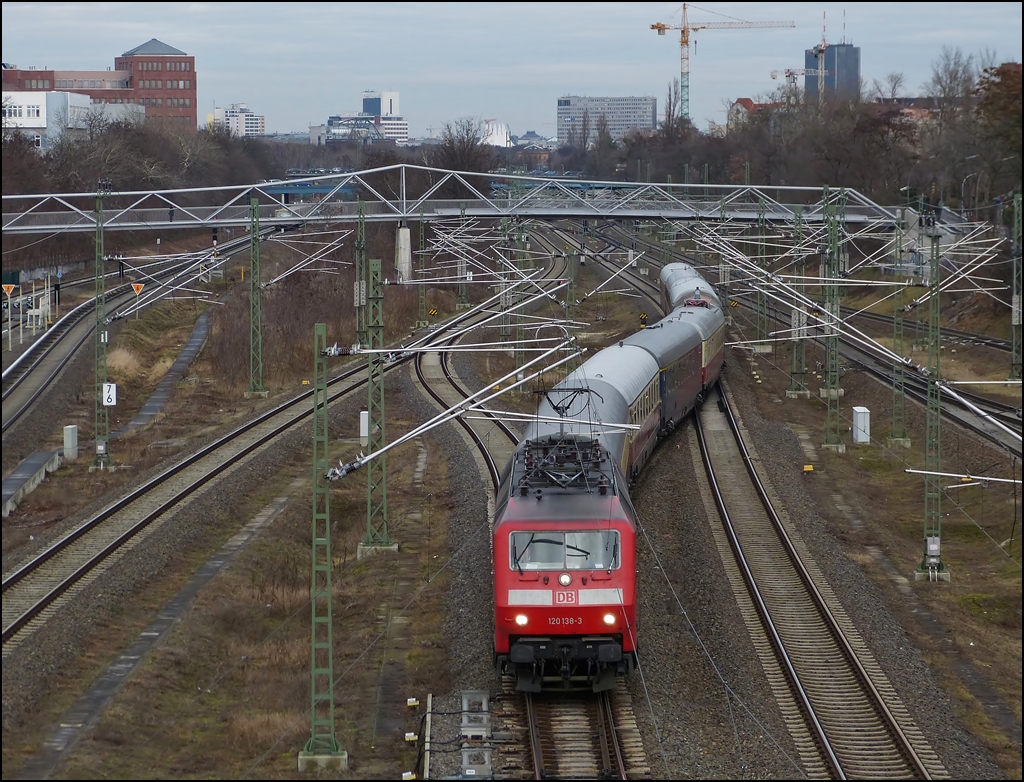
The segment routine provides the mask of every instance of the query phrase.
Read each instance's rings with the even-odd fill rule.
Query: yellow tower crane
[[[680,54],[681,58],[680,69],[679,111],[681,116],[689,119],[689,53],[690,33],[698,30],[709,29],[789,28],[795,27],[795,21],[768,21],[750,22],[739,20],[723,22],[707,22],[689,23],[687,11],[689,4],[683,3],[681,25],[668,25],[660,23],[651,24],[651,29],[656,30],[659,35],[664,35],[667,30],[680,30]],[[698,10],[708,10],[692,6]]]

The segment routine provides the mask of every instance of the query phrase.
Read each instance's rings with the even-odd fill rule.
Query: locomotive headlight
[[[603,621],[605,625],[609,626],[613,626],[616,622],[616,617],[613,613],[608,613],[603,616]]]
[[[572,582],[572,578],[571,574],[567,573],[563,573],[558,577],[559,584],[565,587],[569,586]]]
[[[524,614],[517,614],[515,617],[515,622],[518,626],[522,627],[526,625],[528,621],[528,617]]]

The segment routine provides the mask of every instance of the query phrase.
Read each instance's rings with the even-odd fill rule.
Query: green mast
[[[314,357],[313,425],[313,476],[311,606],[311,684],[310,737],[298,758],[299,771],[321,764],[347,767],[347,753],[343,751],[336,737],[334,696],[332,600],[332,560],[329,485],[325,476],[329,467],[327,389],[326,324],[315,324]]]
[[[888,442],[889,447],[910,447],[910,442],[906,429],[905,408],[905,379],[903,358],[905,354],[904,343],[904,299],[905,285],[898,285],[893,311],[893,351],[897,357],[893,365],[893,403],[891,435]],[[905,216],[905,210],[900,208],[896,225],[896,244],[894,258],[895,275],[902,277],[903,251],[903,223]]]
[[[250,374],[249,395],[266,395],[264,384],[264,372],[262,352],[262,317],[259,218],[259,206],[257,197],[250,197],[250,283],[249,287],[250,301]]]
[[[791,354],[791,381],[787,396],[793,398],[810,396],[804,381],[806,373],[806,358],[807,314],[805,302],[798,297],[791,310],[791,327],[792,331]],[[805,287],[804,279],[806,271],[806,257],[803,250],[802,206],[796,205],[794,216],[793,241],[795,260],[794,270],[796,279],[793,287],[798,294],[802,294]]]
[[[367,462],[367,532],[360,549],[392,546],[388,530],[387,487],[387,456],[385,452]],[[386,361],[383,352],[370,352],[368,356],[368,449],[367,454],[371,456],[386,445],[384,374]],[[382,264],[380,259],[370,259],[369,264],[367,328],[368,341],[366,347],[372,351],[382,351],[384,346]]]
[[[95,317],[94,340],[94,428],[95,452],[92,468],[102,470],[106,469],[110,464],[109,449],[109,419],[105,391],[108,383],[107,366],[107,347],[109,339],[108,325],[106,321],[105,284],[105,264],[103,206],[104,196],[111,191],[111,183],[107,180],[101,180],[98,185],[95,201],[96,229],[95,242]]]
[[[827,415],[825,439],[823,447],[843,453],[846,449],[840,434],[840,377],[839,344],[840,327],[839,322],[840,309],[839,300],[839,229],[836,205],[830,202],[827,186],[825,189],[824,208],[827,236],[827,244],[825,261],[824,288],[828,318],[825,329],[826,357],[826,378],[824,392],[827,403]]]
[[[941,470],[941,405],[940,372],[941,335],[940,330],[940,285],[941,267],[940,238],[937,227],[932,224],[930,232],[930,277],[927,398],[925,482],[924,499],[924,548],[922,560],[915,575],[917,579],[940,580],[949,580],[950,575],[941,558],[941,478],[938,474]]]
[[[1013,277],[1011,326],[1012,334],[1012,345],[1011,370],[1009,380],[1022,380],[1022,335],[1021,331],[1022,261],[1022,219],[1021,215],[1022,201],[1021,193],[1016,193],[1014,199]]]
[[[367,273],[364,202],[360,199],[358,203],[358,215],[356,245],[356,274],[354,294],[354,300],[356,320],[356,339],[358,344],[365,347],[367,343],[367,316],[366,312],[367,304]]]

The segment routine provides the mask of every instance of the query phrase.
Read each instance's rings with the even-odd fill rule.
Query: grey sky
[[[462,116],[500,119],[517,135],[531,129],[554,136],[556,100],[560,95],[655,95],[662,112],[668,84],[679,72],[679,33],[659,37],[649,26],[655,22],[678,24],[682,5],[666,3],[2,3],[3,62],[68,70],[112,67],[114,56],[155,37],[196,57],[200,119],[216,105],[243,102],[267,118],[267,131],[303,131],[333,113],[358,110],[363,89],[397,90],[413,137]],[[803,66],[803,51],[822,39],[822,12],[827,12],[827,41],[841,42],[846,9],[846,41],[861,47],[862,77],[867,85],[893,71],[905,73],[909,92],[917,93],[943,45],[977,54],[987,49],[997,62],[1021,60],[1021,3],[742,3],[708,3],[701,7],[742,20],[794,20],[796,29],[716,30],[695,32],[691,46],[691,116],[702,131],[710,120],[724,122],[724,102],[739,97],[755,97],[775,88],[771,70]],[[691,6],[690,22],[728,20]]]

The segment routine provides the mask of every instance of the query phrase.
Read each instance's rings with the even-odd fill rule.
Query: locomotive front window
[[[619,567],[619,532],[612,530],[598,531],[552,532],[545,531],[513,532],[510,536],[510,566],[522,572],[529,570],[611,570]]]

